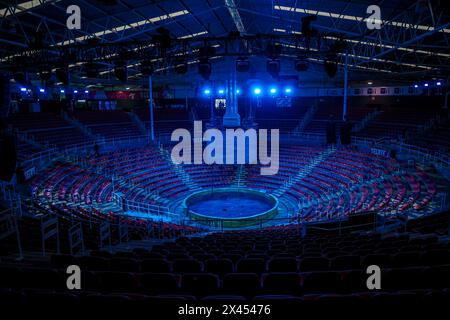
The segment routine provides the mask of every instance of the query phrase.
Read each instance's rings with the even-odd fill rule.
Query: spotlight
[[[153,74],[154,70],[153,64],[151,61],[147,60],[140,62],[140,69],[141,73],[145,76],[149,76]]]
[[[206,95],[210,95],[211,92],[210,89],[206,89],[202,92]]]
[[[127,82],[127,67],[126,62],[122,62],[124,61],[117,63],[114,68],[114,74],[118,80],[122,82],[123,83]]]
[[[241,57],[236,60],[236,71],[239,72],[243,73],[244,72],[248,72],[250,68],[250,63],[248,59],[244,57]]]
[[[127,87],[126,90],[130,90],[130,87]]]
[[[45,93],[45,89],[42,88],[40,89],[39,90],[40,93]]]
[[[218,92],[220,95],[223,95],[225,91],[223,90],[225,89],[219,89]]]
[[[278,77],[278,75],[280,71],[280,61],[277,59],[269,59],[268,61],[267,59],[266,68],[268,73],[274,78]]]
[[[272,94],[276,94],[277,93],[277,89],[275,88],[270,88],[269,92]]]
[[[181,61],[176,61],[174,64],[175,68],[175,72],[178,74],[186,74],[188,70],[188,66],[186,61],[184,60],[179,60]]]
[[[205,80],[209,80],[211,73],[211,65],[208,59],[206,58],[202,58],[199,63],[198,68],[198,72]]]
[[[61,88],[60,93],[65,93],[65,91],[66,90],[62,89]]]
[[[418,88],[419,87],[417,83],[416,85],[415,83],[414,88]]]
[[[260,95],[261,93],[261,88],[257,87],[258,88],[254,88],[253,93],[256,95]]]
[[[429,85],[430,84],[426,83],[425,82],[424,87],[428,87]]]
[[[292,89],[290,88],[285,88],[284,92],[287,94],[290,94],[292,91]]]
[[[308,70],[309,66],[309,64],[306,58],[304,57],[298,57],[295,59],[294,66],[295,70],[298,72],[304,72]]]
[[[73,92],[74,94],[78,94],[78,90],[74,90]]]
[[[84,93],[87,94],[90,92],[87,90],[85,90]]]
[[[240,89],[236,89],[236,94],[240,94]]]
[[[22,92],[26,92],[27,90],[27,88],[23,87],[19,90]]]
[[[50,69],[42,69],[39,73],[39,77],[41,81],[46,81],[50,80],[50,79],[52,75],[52,73]]]
[[[437,82],[436,85],[437,86],[441,86],[441,82]]]

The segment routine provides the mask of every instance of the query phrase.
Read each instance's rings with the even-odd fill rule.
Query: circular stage
[[[222,226],[225,228],[235,228],[253,225],[260,223],[276,215],[278,211],[278,202],[277,198],[269,194],[251,189],[229,188],[222,188],[212,190],[202,191],[192,194],[185,199],[183,204],[187,215],[194,221],[207,225]]]

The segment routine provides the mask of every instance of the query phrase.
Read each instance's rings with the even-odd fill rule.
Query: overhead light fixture
[[[47,81],[51,79],[52,74],[51,69],[47,68],[43,68],[39,73],[39,77],[41,81]]]
[[[128,74],[127,71],[128,71],[126,62],[122,61],[119,62],[118,61],[114,67],[114,74],[117,79],[123,83],[126,83],[128,78]]]
[[[211,73],[211,64],[207,58],[202,58],[199,63],[198,68],[198,72],[202,77],[205,80],[209,80]]]
[[[266,65],[267,72],[274,78],[277,78],[279,74],[280,70],[280,60],[276,59],[268,59]]]
[[[68,66],[64,66],[66,67],[61,67],[56,69],[55,72],[56,79],[60,82],[61,82],[65,85],[68,85],[70,80],[70,76],[68,68]]]
[[[241,57],[236,60],[236,71],[239,72],[243,73],[244,72],[248,72],[250,69],[250,64],[249,60],[245,57]]]
[[[306,57],[298,57],[295,59],[294,66],[295,70],[298,72],[304,72],[308,70],[309,66],[309,64]]]
[[[338,67],[338,65],[337,56],[334,54],[328,54],[324,62],[324,67],[325,71],[330,78],[332,78],[336,75]]]
[[[187,60],[178,60],[180,61],[175,61],[174,67],[177,74],[186,74],[188,70],[188,65],[186,61]]]

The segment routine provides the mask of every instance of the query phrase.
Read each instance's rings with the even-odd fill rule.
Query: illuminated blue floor
[[[272,208],[273,204],[268,200],[263,197],[255,195],[239,192],[230,192],[225,194],[221,193],[204,195],[201,199],[197,199],[196,202],[190,205],[189,209],[201,215],[220,218],[237,218],[248,217],[260,214]]]

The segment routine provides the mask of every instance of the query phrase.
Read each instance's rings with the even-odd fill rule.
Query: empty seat
[[[299,265],[299,269],[301,272],[316,271],[320,271],[327,270],[329,267],[329,260],[325,258],[321,257],[312,257],[310,258],[305,258],[301,260]]]
[[[201,272],[203,268],[203,266],[201,262],[194,260],[182,259],[180,260],[174,260],[172,264],[172,268],[174,273],[190,273]]]
[[[134,274],[126,272],[103,272],[99,274],[100,278],[100,282],[103,290],[106,292],[136,292],[138,288],[138,280]]]
[[[140,276],[140,281],[143,292],[147,294],[174,294],[178,293],[178,284],[177,279],[174,274],[164,273],[142,273]]]
[[[381,281],[382,285],[382,289],[388,291],[395,291],[413,289],[420,289],[424,287],[423,277],[424,273],[424,268],[418,267],[420,268],[406,268],[392,269],[384,271],[382,269],[382,276]]]
[[[170,266],[169,262],[163,259],[146,259],[141,261],[141,272],[146,272],[165,273],[170,272]]]
[[[235,263],[242,258],[242,255],[240,254],[223,254],[219,256],[221,257],[219,258],[224,259],[228,259],[232,261],[234,263]]]
[[[223,289],[224,293],[228,294],[232,294],[243,295],[248,297],[253,296],[259,291],[261,287],[260,284],[260,280],[257,274],[253,273],[231,273],[225,275],[223,281]]]
[[[211,260],[206,260],[204,264],[204,271],[210,273],[214,273],[220,276],[221,277],[228,273],[232,273],[233,271],[233,264],[231,260],[227,259],[215,259]]]
[[[133,272],[139,272],[139,265],[137,261],[137,260],[129,258],[112,258],[110,262],[110,267],[111,271]]]
[[[246,258],[248,259],[243,259],[238,262],[237,265],[236,271],[242,273],[252,273],[261,274],[265,272],[266,272],[266,263],[263,259],[251,258]]]
[[[279,294],[284,294],[299,295],[301,292],[301,278],[298,273],[288,272],[285,273],[279,272],[275,273],[269,273],[263,275],[263,286],[264,292],[274,294],[272,293]]]
[[[337,272],[316,272],[303,275],[302,288],[304,293],[337,293],[342,291],[341,274]]]
[[[109,260],[105,258],[101,257],[93,256],[84,256],[80,258],[80,266],[82,270],[101,271],[105,271],[109,270]]]
[[[330,269],[335,270],[339,270],[358,269],[360,266],[360,257],[355,255],[347,255],[343,256],[338,256],[330,260]]]
[[[219,280],[217,276],[212,274],[204,273],[189,273],[182,276],[181,288],[183,292],[197,296],[204,296],[218,293],[219,284]]]
[[[268,272],[296,272],[297,270],[297,263],[296,259],[292,258],[274,258],[268,262]]]
[[[440,265],[450,264],[450,251],[445,249],[443,250],[431,250],[423,253],[421,259],[422,263],[425,265]]]
[[[396,267],[408,267],[417,266],[421,265],[420,253],[418,252],[402,252],[396,254],[392,256],[391,261],[391,266]]]

